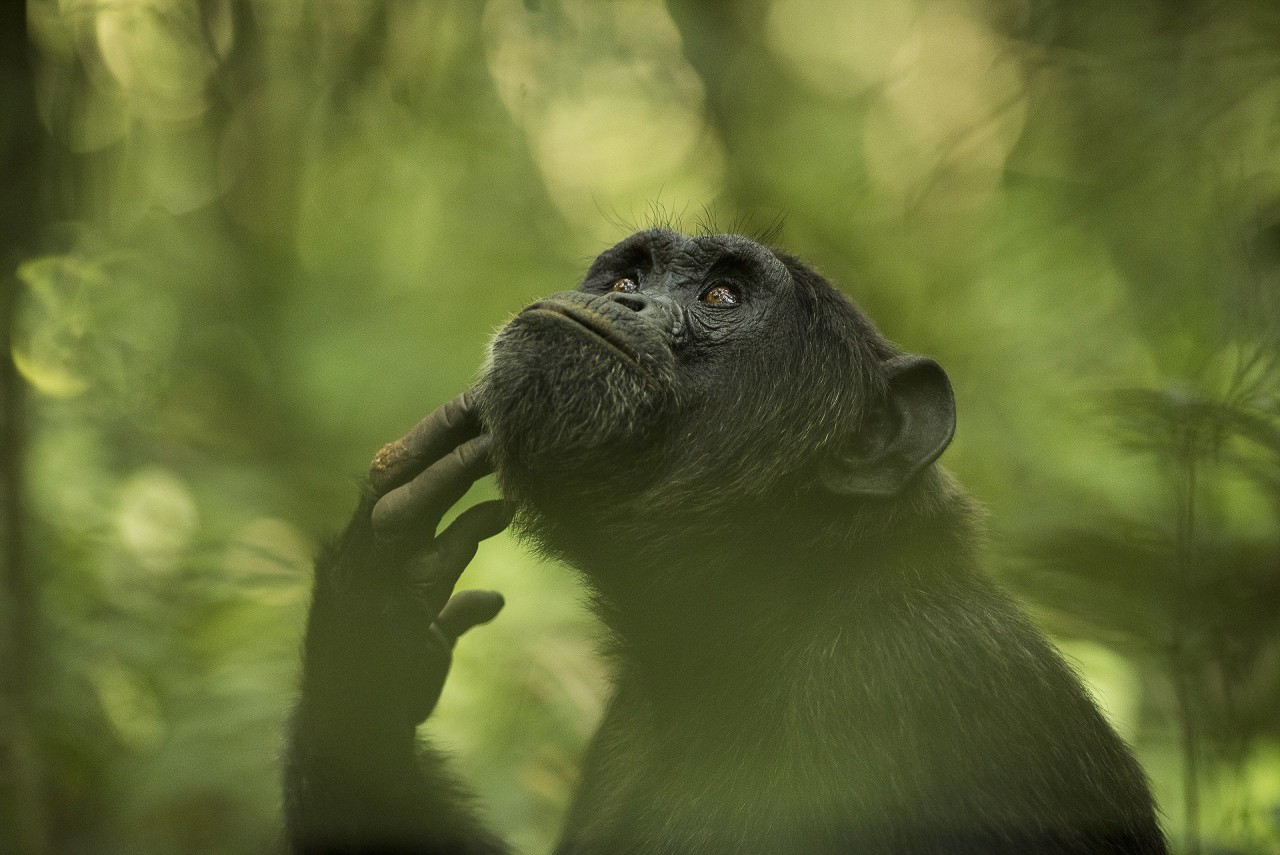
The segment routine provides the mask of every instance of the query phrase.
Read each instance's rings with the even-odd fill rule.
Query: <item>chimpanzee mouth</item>
[[[556,302],[538,302],[526,309],[524,314],[535,314],[561,318],[584,330],[613,349],[639,367],[641,363],[637,351],[627,337],[618,331],[608,319],[598,313],[575,306]]]

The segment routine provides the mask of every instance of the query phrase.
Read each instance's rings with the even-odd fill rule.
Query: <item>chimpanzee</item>
[[[503,601],[495,592],[450,593],[480,541],[513,523],[536,547],[578,569],[611,639],[614,693],[590,748],[556,853],[821,853],[973,855],[1167,852],[1144,775],[1057,652],[981,570],[979,513],[936,461],[954,433],[954,400],[947,376],[932,359],[900,353],[836,288],[796,258],[736,235],[689,236],[658,228],[636,234],[599,256],[576,291],[559,292],[528,307],[497,334],[475,388],[441,407],[375,458],[369,489],[347,531],[319,563],[285,777],[289,842],[300,852],[500,853],[507,848],[477,820],[463,789],[415,731],[437,702],[457,636],[496,615]],[[473,506],[437,536],[437,524],[474,481],[495,469],[505,500]]]

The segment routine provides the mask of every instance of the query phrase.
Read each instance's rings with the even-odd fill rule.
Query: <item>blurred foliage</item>
[[[344,521],[370,453],[469,382],[492,330],[533,296],[572,285],[595,252],[657,217],[695,228],[762,229],[782,217],[781,245],[819,264],[906,348],[938,357],[957,386],[961,429],[945,460],[991,509],[993,563],[1058,638],[1149,770],[1180,852],[1280,853],[1280,168],[1280,8],[1268,0],[889,0],[855,5],[832,0],[387,0],[28,0],[42,215],[35,244],[3,286],[17,291],[11,350],[28,406],[20,461],[31,596],[9,589],[4,614],[34,627],[30,643],[5,653],[23,659],[34,773],[0,778],[0,851],[18,851],[21,805],[44,805],[52,852],[266,852],[278,840],[278,762],[316,545]],[[464,584],[502,588],[510,605],[496,624],[467,638],[432,733],[455,751],[498,827],[528,851],[546,850],[574,782],[576,758],[599,712],[605,682],[572,578],[500,538],[484,546]],[[0,115],[4,140],[20,132],[16,112]]]

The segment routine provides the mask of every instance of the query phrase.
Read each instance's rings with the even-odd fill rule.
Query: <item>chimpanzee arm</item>
[[[469,509],[437,537],[436,528],[445,513],[477,479],[490,472],[489,445],[464,395],[437,409],[406,436],[378,452],[371,473],[371,487],[342,537],[318,562],[305,645],[300,699],[292,720],[285,777],[285,811],[288,842],[295,853],[500,853],[508,850],[477,822],[460,787],[450,778],[438,754],[418,744],[414,729],[430,714],[440,696],[456,638],[472,626],[493,619],[503,602],[496,592],[470,591],[452,595],[453,586],[482,540],[505,528],[511,515],[502,502],[486,502]]]

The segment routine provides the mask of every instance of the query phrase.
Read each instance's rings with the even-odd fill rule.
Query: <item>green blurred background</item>
[[[393,0],[28,0],[0,11],[0,287],[3,291],[3,576],[0,580],[0,853],[234,853],[267,851],[278,844],[280,735],[293,690],[313,552],[346,520],[371,453],[470,382],[492,331],[534,296],[571,286],[599,250],[652,221],[751,233],[782,222],[778,243],[815,263],[853,296],[894,340],[947,366],[959,395],[959,434],[944,460],[990,509],[992,566],[1063,646],[1148,769],[1180,853],[1280,853],[1280,120],[1280,7],[1271,0],[745,0]],[[536,561],[503,535],[484,546],[463,584],[503,589],[509,605],[497,623],[467,637],[431,733],[455,753],[499,829],[533,853],[551,842],[605,690],[591,623],[567,570]]]

